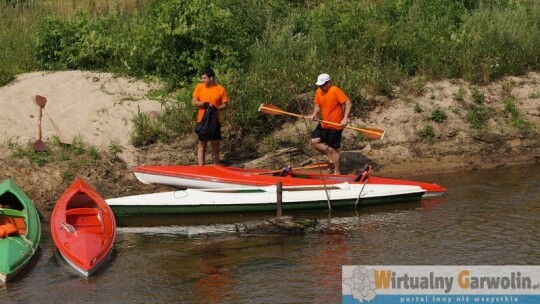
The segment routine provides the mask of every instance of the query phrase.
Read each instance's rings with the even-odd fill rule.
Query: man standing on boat
[[[340,174],[340,158],[339,151],[342,134],[344,127],[349,123],[349,116],[352,106],[351,101],[339,87],[332,85],[330,76],[327,74],[319,74],[316,84],[318,88],[315,95],[313,113],[308,118],[313,121],[320,112],[322,119],[323,120],[339,124],[338,126],[320,122],[312,133],[310,143],[313,148],[327,157],[334,165],[334,174]]]
[[[197,130],[199,130],[207,109],[212,111],[216,114],[209,116],[217,120],[210,125],[215,126],[209,134],[198,132],[197,133],[199,141],[198,146],[198,152],[197,156],[198,160],[198,165],[204,166],[205,162],[205,157],[207,146],[207,142],[211,141],[212,164],[219,165],[220,142],[222,138],[221,131],[221,123],[219,117],[219,111],[224,111],[227,107],[228,99],[225,88],[214,81],[215,77],[215,73],[211,67],[206,67],[201,74],[201,82],[195,88],[192,97],[192,105],[198,108],[197,117]]]

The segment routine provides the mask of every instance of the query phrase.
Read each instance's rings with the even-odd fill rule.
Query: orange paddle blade
[[[260,112],[271,115],[279,115],[284,114],[296,117],[302,118],[306,118],[306,116],[301,115],[288,112],[284,111],[278,107],[268,104],[264,104],[263,102],[259,108],[259,112]]]

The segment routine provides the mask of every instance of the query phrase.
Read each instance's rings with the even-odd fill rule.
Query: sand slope
[[[147,99],[146,94],[152,87],[147,83],[124,78],[117,78],[109,73],[103,73],[83,71],[63,71],[54,73],[40,72],[20,74],[15,81],[8,85],[0,88],[0,120],[2,124],[0,135],[2,142],[11,141],[22,143],[36,140],[39,108],[31,98],[36,95],[44,96],[47,100],[42,119],[42,135],[44,140],[58,134],[62,141],[71,143],[74,137],[81,136],[83,140],[102,149],[106,149],[113,142],[117,143],[124,147],[126,152],[133,148],[129,142],[132,125],[131,119],[138,109],[142,112],[161,111],[160,102]],[[124,158],[129,162],[131,153],[123,153]]]

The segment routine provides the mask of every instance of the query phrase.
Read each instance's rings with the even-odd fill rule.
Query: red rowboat
[[[69,265],[86,277],[90,275],[109,260],[116,236],[116,224],[113,212],[101,196],[88,184],[84,180],[77,178],[66,190],[58,200],[51,215],[51,231],[53,240],[60,253]]]
[[[279,181],[284,186],[304,186],[337,184],[347,182],[353,184],[358,183],[362,184],[409,185],[419,186],[427,192],[423,196],[436,196],[444,194],[447,190],[439,184],[399,179],[379,177],[369,174],[369,169],[365,169],[357,175],[347,175],[321,174],[317,172],[302,171],[300,167],[292,171],[277,172],[272,170],[256,169],[251,169],[213,165],[205,166],[141,166],[132,168],[138,181],[148,184],[163,184],[181,188],[202,188],[206,189],[215,188],[248,187],[276,185]]]

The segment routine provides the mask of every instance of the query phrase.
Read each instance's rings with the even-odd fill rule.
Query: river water
[[[327,233],[311,232],[304,235],[235,236],[235,222],[240,225],[273,216],[273,214],[214,216],[120,219],[113,259],[94,275],[87,279],[74,274],[66,263],[56,257],[47,220],[44,224],[41,250],[33,265],[15,280],[0,286],[0,303],[341,303],[341,269],[345,265],[540,265],[540,165],[528,165],[487,170],[420,176],[411,179],[439,183],[449,189],[446,195],[417,202],[364,208],[355,211],[294,213],[296,217],[317,218],[328,227]]]

